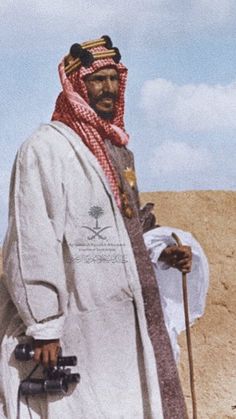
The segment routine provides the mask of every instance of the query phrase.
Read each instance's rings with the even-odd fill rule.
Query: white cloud
[[[164,141],[158,146],[154,146],[152,156],[149,158],[141,177],[142,165],[138,176],[143,180],[142,190],[194,190],[214,189],[235,190],[236,185],[235,180],[236,177],[234,155],[230,150],[224,150],[224,154],[220,148],[216,150],[206,146],[187,143],[187,138],[186,141],[168,140]],[[148,178],[145,178],[146,171],[149,175]]]
[[[146,81],[142,89],[141,96],[141,105],[144,110],[148,120],[153,124],[162,125],[170,124],[177,129],[185,131],[210,131],[219,130],[236,129],[236,82],[226,85],[213,85],[201,84],[197,85],[191,84],[180,86],[164,79],[157,79]]]
[[[211,154],[206,148],[202,147],[198,147],[190,145],[184,142],[176,142],[168,140],[161,143],[154,151],[149,163],[152,171],[153,175],[172,176],[174,175],[177,176],[181,175],[184,179],[184,176],[191,176],[200,172],[205,172],[213,167],[214,165],[213,159]]]

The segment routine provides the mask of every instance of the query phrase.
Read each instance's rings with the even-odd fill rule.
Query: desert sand
[[[141,202],[155,202],[155,211],[159,224],[173,226],[192,232],[201,244],[209,260],[210,272],[210,283],[205,314],[202,318],[198,320],[192,328],[192,338],[198,413],[198,419],[217,419],[236,418],[236,396],[236,335],[235,331],[236,311],[236,285],[235,270],[236,220],[235,216],[236,210],[236,192],[214,191],[195,191],[191,192],[163,192],[141,193]],[[179,370],[190,418],[191,418],[191,407],[185,334],[180,335],[181,355]]]
[[[235,331],[236,323],[236,267],[235,258],[236,236],[236,192],[212,191],[192,192],[158,192],[141,194],[142,202],[155,202],[155,211],[159,224],[173,226],[192,232],[201,244],[208,258],[210,269],[210,284],[205,315],[192,326],[192,338],[198,413],[198,419],[217,419],[236,418],[236,408],[232,409],[236,404],[236,335]],[[185,334],[180,335],[181,357],[179,367],[180,376],[191,419],[191,407]]]

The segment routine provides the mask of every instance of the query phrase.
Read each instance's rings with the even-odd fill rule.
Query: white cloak
[[[29,403],[33,418],[57,418],[63,412],[64,418],[134,418],[163,418],[153,350],[147,332],[142,299],[134,258],[127,233],[106,179],[95,158],[72,130],[59,122],[41,127],[20,149],[15,164],[11,186],[9,227],[4,246],[4,257],[5,285],[0,282],[0,316],[1,322],[0,337],[2,341],[0,368],[3,373],[0,383],[0,417],[16,418],[17,389],[20,379],[24,379],[32,367],[33,362],[23,364],[14,360],[13,351],[17,343],[26,341],[25,333],[30,336],[45,339],[61,337],[64,354],[77,354],[79,362],[78,369],[81,375],[81,382],[73,392],[64,398],[50,396],[48,405],[43,397],[31,399]],[[157,260],[165,247],[174,243],[170,233],[176,231],[183,243],[192,247],[193,255],[193,267],[188,279],[190,318],[191,322],[203,314],[208,283],[208,265],[203,250],[191,234],[169,227],[161,227],[145,233],[144,240],[155,268],[166,325],[170,336],[174,355],[178,356],[177,336],[184,328],[181,282],[181,274],[173,268],[168,268]],[[94,207],[102,209],[100,228],[95,226]],[[24,399],[21,404],[21,417],[30,418]],[[136,355],[143,351],[142,366]],[[145,392],[141,384],[145,377],[146,384]],[[137,312],[137,321],[135,316],[134,305]]]
[[[1,372],[0,392],[2,401],[0,418],[16,419],[17,409],[17,391],[20,380],[24,379],[32,368],[33,362],[19,362],[14,359],[13,351],[17,343],[30,340],[30,336],[39,339],[61,338],[63,355],[77,355],[79,365],[74,369],[81,374],[81,382],[65,396],[48,396],[48,404],[44,397],[29,398],[29,404],[33,418],[108,419],[162,419],[163,415],[154,352],[147,330],[142,294],[131,244],[121,215],[103,172],[96,159],[74,132],[59,121],[42,126],[31,138],[22,145],[16,159],[11,184],[9,226],[3,247],[4,269],[4,281],[1,285],[1,334],[2,338],[0,368]],[[21,417],[26,419],[30,417],[27,406],[22,398],[21,407]]]

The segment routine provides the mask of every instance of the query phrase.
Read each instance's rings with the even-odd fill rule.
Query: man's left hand
[[[34,356],[33,358],[36,363],[40,363],[41,362],[44,366],[45,367],[52,366],[52,367],[56,365],[58,357],[60,350],[60,340],[58,339],[53,339],[49,340],[34,340]]]
[[[159,261],[163,261],[164,262],[169,266],[177,269],[183,273],[188,273],[191,271],[192,263],[192,254],[191,247],[187,246],[178,246],[174,245],[172,246],[166,247],[162,252],[159,258]]]

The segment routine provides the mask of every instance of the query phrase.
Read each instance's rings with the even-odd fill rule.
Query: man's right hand
[[[159,260],[164,262],[169,266],[177,269],[183,273],[188,273],[191,271],[192,263],[192,254],[191,247],[182,245],[183,246],[179,246],[173,245],[165,248],[162,252],[159,258]]]
[[[34,356],[33,358],[35,362],[40,363],[40,362],[46,367],[50,366],[54,366],[57,364],[57,360],[60,350],[60,340],[58,339],[53,339],[51,340],[34,340]]]

